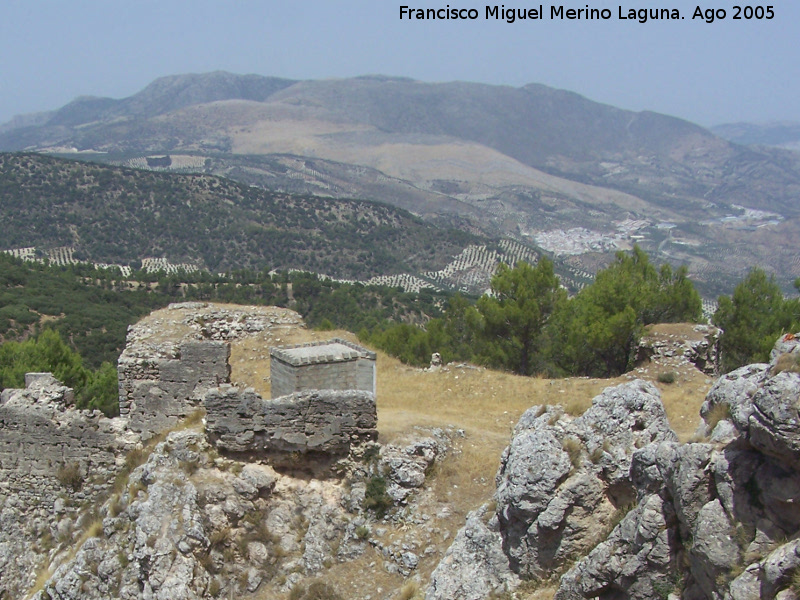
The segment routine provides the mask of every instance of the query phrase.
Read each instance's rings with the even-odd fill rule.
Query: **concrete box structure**
[[[356,344],[337,338],[328,341],[297,345],[271,348],[271,398],[276,398],[307,390],[356,390],[369,392],[375,395],[376,387],[376,354]]]

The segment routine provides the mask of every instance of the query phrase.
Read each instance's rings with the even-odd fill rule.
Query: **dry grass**
[[[659,389],[671,428],[678,434],[679,440],[685,442],[690,440],[700,422],[699,409],[712,384],[712,377],[706,375],[691,365],[685,363],[680,355],[676,353],[676,357],[660,359],[658,363],[647,363],[634,370],[631,375],[653,382]],[[677,339],[686,340],[702,340],[705,334],[695,331],[695,324],[672,323],[654,325],[648,328],[647,337],[671,344]],[[669,381],[660,381],[658,377],[670,373]]]
[[[567,437],[562,440],[562,447],[569,457],[572,467],[576,469],[580,467],[582,462],[582,448],[581,443],[577,438],[571,437]]]
[[[514,426],[524,411],[533,406],[546,404],[561,405],[566,413],[573,416],[581,415],[591,404],[591,399],[607,387],[628,381],[626,377],[612,379],[572,378],[553,380],[536,377],[526,377],[478,368],[457,368],[429,373],[406,365],[377,350],[377,395],[380,443],[400,442],[417,427],[452,427],[464,430],[465,436],[458,453],[448,458],[439,468],[437,475],[437,498],[457,503],[456,510],[465,511],[486,500],[494,490],[494,479],[502,451],[508,443]],[[318,332],[302,328],[286,328],[275,332],[234,342],[231,353],[232,380],[254,388],[262,396],[269,397],[269,346],[309,342],[339,337],[359,343],[353,334],[343,330]],[[709,386],[706,376],[692,368],[692,372],[680,373],[676,383],[668,385],[656,384],[660,389],[670,424],[682,440],[688,440],[696,428],[700,406]],[[637,374],[655,383],[656,374]],[[689,326],[670,327],[684,332]]]
[[[670,425],[677,435],[680,441],[685,442],[689,440],[694,433],[700,421],[699,412],[703,401],[711,385],[706,382],[707,378],[697,370],[698,375],[688,380],[684,378],[673,384],[657,384],[660,392]]]
[[[89,522],[79,539],[72,545],[66,558],[61,563],[65,564],[73,560],[79,550],[88,539],[95,537],[103,537],[103,530],[102,519],[96,518]],[[38,573],[35,583],[29,591],[25,598],[31,598],[44,588],[52,573],[51,569],[48,563],[46,563]]]
[[[399,596],[399,600],[411,600],[416,597],[419,591],[419,584],[415,581],[409,581],[401,588]]]
[[[800,354],[794,353],[784,353],[778,357],[778,359],[771,371],[771,375],[776,375],[782,372],[800,373]]]
[[[47,582],[50,578],[52,574],[50,567],[46,565],[38,572],[36,579],[33,585],[26,596],[25,595],[26,599],[32,598],[35,595],[40,591],[43,590]]]
[[[88,539],[98,537],[103,537],[103,528],[102,519],[98,518],[90,522],[87,526],[84,532],[74,546],[78,550]]]
[[[729,405],[726,403],[721,403],[713,406],[709,411],[705,418],[709,431],[713,431],[716,426],[721,420],[730,418],[731,414]]]

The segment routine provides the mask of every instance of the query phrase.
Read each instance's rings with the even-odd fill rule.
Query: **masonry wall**
[[[59,385],[52,385],[40,390],[7,390],[0,408],[0,496],[13,492],[22,502],[35,505],[51,503],[58,496],[66,494],[81,500],[92,499],[112,484],[117,470],[116,458],[131,449],[136,440],[121,435],[121,422],[116,419],[107,419],[99,411],[77,410],[68,406],[72,396],[72,389]],[[66,466],[77,467],[85,482],[78,491],[67,488],[58,480],[58,471]]]
[[[351,445],[377,439],[377,415],[375,397],[371,392],[352,390],[343,391],[326,389],[300,392],[267,401],[250,388],[243,390],[227,384],[208,391],[203,399],[206,410],[206,430],[210,440],[218,449],[230,452],[262,453],[279,452],[324,452],[330,454],[348,454]]]
[[[205,390],[230,381],[230,347],[227,343],[206,341],[202,342],[186,342],[180,346],[178,355],[174,357],[157,357],[127,349],[119,359],[118,366],[120,389],[120,415],[129,420],[129,428],[142,434],[144,438],[174,426],[183,418],[197,409]]]
[[[37,375],[26,379],[36,387],[21,390],[5,389],[0,396],[0,556],[0,598],[24,598],[33,581],[32,575],[40,571],[48,540],[78,530],[87,521],[80,521],[81,515],[87,518],[90,507],[96,507],[108,495],[123,464],[122,458],[137,444],[137,435],[124,431],[121,419],[108,419],[98,411],[78,410],[73,407],[73,391],[48,376]]]
[[[324,342],[274,348],[270,349],[271,363],[271,395],[273,399],[300,391],[324,389],[341,390],[360,390],[376,394],[375,353],[353,343],[339,338],[334,338]]]
[[[356,367],[356,382],[354,388],[359,390],[368,391],[375,395],[376,393],[376,362],[374,358],[371,359],[362,357],[358,359]]]

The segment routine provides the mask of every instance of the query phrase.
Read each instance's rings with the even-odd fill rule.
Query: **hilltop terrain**
[[[144,257],[167,257],[169,261],[212,271],[241,269],[305,269],[340,277],[359,278],[441,269],[469,244],[488,240],[455,230],[443,230],[427,224],[403,210],[367,201],[343,201],[271,192],[249,187],[216,176],[163,174],[62,160],[38,155],[0,154],[0,211],[5,226],[0,236],[0,247],[7,249],[38,247],[45,251],[64,247],[69,257],[101,263],[141,264]],[[59,263],[56,253],[49,257]]]
[[[673,325],[652,327],[638,372],[615,380],[523,378],[457,363],[424,370],[407,368],[385,355],[378,356],[378,440],[353,444],[348,455],[290,451],[265,455],[236,451],[215,436],[220,398],[243,403],[228,415],[245,414],[272,385],[266,347],[318,339],[292,311],[273,307],[246,307],[192,302],[154,312],[132,327],[120,366],[120,392],[131,402],[118,420],[75,409],[71,390],[44,373],[31,375],[24,390],[5,390],[0,401],[0,593],[39,600],[101,598],[208,599],[235,595],[244,599],[479,600],[501,597],[523,600],[593,598],[605,595],[640,600],[677,596],[699,600],[795,597],[799,517],[793,507],[799,464],[795,421],[800,343],[792,333],[778,339],[769,364],[749,365],[713,381],[694,364],[713,370],[707,360],[715,334],[705,326]],[[336,436],[332,430],[304,432],[306,436]]]
[[[367,458],[342,462],[350,474],[334,475],[299,454],[280,466],[220,455],[207,441],[197,413],[164,436],[137,443],[135,428],[69,407],[68,391],[54,384],[4,396],[5,424],[26,415],[44,427],[60,423],[63,470],[56,473],[45,466],[50,446],[30,458],[38,483],[23,494],[16,489],[29,476],[5,449],[16,433],[0,427],[0,458],[4,471],[0,518],[4,524],[0,554],[0,589],[21,596],[34,585],[55,597],[138,597],[142,585],[159,598],[208,598],[233,592],[244,598],[301,598],[301,588],[324,584],[343,598],[422,598],[430,577],[470,511],[492,498],[499,459],[515,422],[528,407],[541,403],[560,404],[567,415],[579,415],[605,386],[630,380],[569,379],[557,381],[515,376],[466,365],[448,365],[428,372],[408,367],[381,353],[378,358],[378,412],[380,456],[374,467],[390,470],[402,485],[393,489],[404,496],[385,518],[361,506],[365,491],[362,471],[371,467]],[[183,303],[150,314],[131,329],[125,356],[125,378],[152,378],[148,365],[167,364],[184,342],[201,339],[230,342],[231,381],[270,397],[270,368],[266,347],[340,336],[353,340],[348,332],[314,332],[305,328],[297,314],[283,308]],[[670,421],[685,439],[696,424],[696,411],[710,380],[681,355],[688,349],[675,330],[666,330],[656,343],[676,360],[662,365],[659,357],[643,366],[640,375],[654,381],[663,368],[677,373],[674,384],[661,384]],[[95,443],[93,435],[103,444],[102,471],[84,473],[80,447]],[[33,408],[26,408],[26,398],[37,398]],[[71,477],[66,466],[80,465]],[[120,453],[115,468],[110,452]],[[149,387],[165,387],[163,382],[151,381]],[[75,425],[83,421],[91,425],[85,430]],[[357,575],[371,572],[368,582]]]
[[[787,289],[800,272],[800,261],[791,238],[800,216],[795,200],[800,189],[800,157],[776,148],[743,147],[729,142],[694,124],[653,112],[635,113],[600,104],[572,93],[534,84],[516,88],[458,82],[435,84],[385,77],[364,77],[344,80],[298,81],[219,72],[161,78],[128,99],[82,98],[49,113],[18,118],[0,128],[0,149],[64,153],[88,159],[150,169],[214,173],[276,191],[290,191],[336,198],[359,197],[395,204],[429,221],[491,236],[505,236],[552,251],[578,271],[595,272],[609,251],[627,247],[632,237],[657,260],[687,264],[707,295],[727,292],[748,267],[758,264],[777,274]]]
[[[438,224],[425,221],[403,209],[372,201],[332,198],[266,190],[210,175],[165,173],[75,161],[34,154],[0,154],[0,214],[7,225],[0,234],[0,249],[27,260],[49,259],[52,264],[63,265],[80,261],[120,266],[126,277],[134,269],[172,274],[178,271],[293,270],[305,270],[341,280],[402,287],[415,293],[423,288],[481,294],[488,288],[490,279],[500,261],[513,264],[520,260],[535,264],[541,251],[527,243],[485,236],[475,227],[455,228],[438,219]],[[577,290],[591,275],[560,259],[557,268],[565,286]]]

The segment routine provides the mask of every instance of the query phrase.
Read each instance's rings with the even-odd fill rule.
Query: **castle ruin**
[[[127,461],[132,451],[149,447],[147,441],[179,424],[185,418],[205,408],[207,440],[220,451],[244,460],[268,457],[273,464],[295,460],[298,454],[314,454],[314,465],[324,465],[348,453],[353,445],[377,438],[374,354],[340,340],[315,345],[333,359],[302,360],[291,385],[318,386],[271,399],[263,399],[253,390],[230,386],[230,340],[269,328],[281,335],[300,320],[295,314],[275,309],[241,316],[230,309],[213,307],[203,314],[196,305],[171,306],[169,316],[180,324],[178,335],[166,331],[161,317],[131,328],[125,350],[118,361],[120,417],[108,418],[99,411],[76,408],[73,390],[46,373],[27,373],[24,389],[7,389],[0,391],[0,511],[4,528],[0,543],[0,596],[19,597],[33,585],[42,553],[36,544],[76,535],[95,524],[96,514],[86,507],[98,506],[111,496],[137,493],[115,488],[121,475],[127,475],[136,463]],[[366,389],[344,389],[353,384]]]
[[[210,439],[218,448],[231,452],[273,453],[278,452],[322,452],[330,454],[347,454],[351,445],[377,439],[377,416],[375,398],[375,353],[347,341],[336,338],[329,341],[271,348],[271,400],[264,399],[252,389],[241,390],[226,384],[205,393],[204,403],[207,413],[207,431]]]
[[[120,418],[108,419],[98,411],[76,409],[72,390],[46,373],[28,373],[24,390],[3,390],[0,396],[0,493],[5,489],[27,494],[44,484],[54,495],[64,488],[57,479],[58,469],[74,468],[82,479],[98,479],[94,487],[83,489],[86,498],[98,496],[121,466],[120,457],[200,409],[205,409],[207,438],[222,451],[234,453],[271,454],[286,452],[346,454],[352,445],[377,438],[375,353],[343,339],[308,344],[270,348],[272,388],[271,398],[262,398],[253,390],[231,386],[230,339],[269,328],[295,327],[299,317],[289,311],[243,311],[192,304],[176,304],[167,309],[170,317],[189,327],[179,343],[159,335],[160,321],[143,323],[130,329],[128,342],[118,362]]]
[[[182,419],[201,407],[203,394],[209,389],[230,381],[230,344],[218,341],[186,341],[176,348],[144,349],[128,344],[118,362],[120,416],[127,419],[129,428],[140,433],[146,439],[159,432],[174,426]]]

